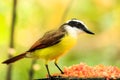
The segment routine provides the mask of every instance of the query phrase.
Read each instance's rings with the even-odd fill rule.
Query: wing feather
[[[32,45],[32,47],[27,51],[30,52],[35,51],[35,50],[44,48],[49,47],[56,44],[60,42],[63,37],[64,37],[65,33],[64,31],[57,30],[55,31],[50,31],[46,33],[44,33],[46,34]]]

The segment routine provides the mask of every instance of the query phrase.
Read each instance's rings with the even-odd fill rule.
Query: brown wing
[[[47,32],[44,36],[34,43],[33,46],[27,51],[29,52],[36,51],[34,50],[45,48],[56,44],[59,43],[65,34],[65,32],[57,30],[55,31],[51,31]]]

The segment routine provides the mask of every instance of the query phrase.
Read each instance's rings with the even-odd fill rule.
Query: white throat
[[[75,38],[77,38],[79,33],[84,31],[81,30],[76,28],[77,27],[72,27],[68,25],[65,25],[64,27],[68,34],[69,35]]]

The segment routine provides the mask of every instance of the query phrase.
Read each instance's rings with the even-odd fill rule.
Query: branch
[[[70,0],[62,16],[60,24],[64,22],[68,14],[68,13],[70,10],[73,3],[73,0]]]
[[[12,18],[11,29],[10,42],[9,48],[10,48],[10,52],[8,53],[8,57],[11,58],[12,56],[13,51],[12,53],[11,50],[13,50],[14,46],[14,31],[15,27],[14,29],[16,21],[16,10],[17,0],[15,0],[13,1],[13,5]],[[9,65],[7,71],[7,75],[6,80],[11,80],[12,66],[13,65]]]
[[[34,71],[33,67],[35,63],[36,65],[36,60],[37,59],[33,60],[32,61],[29,73],[29,80],[33,80],[34,75]]]

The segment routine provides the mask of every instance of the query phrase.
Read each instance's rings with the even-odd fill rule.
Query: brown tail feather
[[[26,53],[22,53],[24,54],[21,54],[12,58],[9,59],[1,63],[5,64],[9,64],[14,62],[25,57]]]

